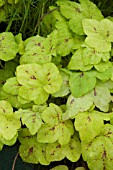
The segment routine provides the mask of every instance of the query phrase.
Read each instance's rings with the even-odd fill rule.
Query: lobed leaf
[[[92,90],[95,86],[96,84],[96,79],[94,75],[93,77],[90,73],[89,75],[88,72],[83,72],[81,73],[76,73],[71,75],[69,80],[70,90],[73,96],[76,97],[80,97]]]
[[[68,97],[68,99],[66,105],[67,111],[66,109],[66,114],[68,114],[69,118],[72,118],[76,116],[79,112],[83,112],[89,110],[89,108],[93,105],[93,101],[91,97],[86,95],[82,96],[78,98],[76,98],[71,95]]]
[[[52,103],[50,103],[48,108],[47,108],[42,112],[41,116],[44,122],[50,125],[56,125],[60,123],[62,116],[62,110],[60,109],[61,108],[56,105]]]
[[[98,108],[102,111],[107,112],[109,109],[109,104],[111,100],[111,97],[109,89],[102,84],[98,83],[95,87],[88,95],[88,96],[92,97],[93,101],[97,108]],[[103,92],[104,90],[104,94]]]
[[[71,50],[74,45],[74,40],[71,33],[69,29],[66,20],[65,22],[61,21],[59,21],[56,23],[56,27],[58,31],[58,42],[56,46],[56,51],[57,55],[64,56],[68,55],[69,53],[70,55]]]
[[[81,144],[79,139],[76,133],[75,135],[71,137],[70,142],[64,147],[66,148],[64,152],[65,152],[66,158],[72,162],[76,162],[80,157],[81,153]]]
[[[58,161],[59,161],[65,158],[64,148],[57,142],[49,144],[47,144],[46,151],[46,157],[49,162]]]
[[[87,144],[82,143],[82,151],[83,159],[88,162],[88,167],[93,170],[100,170],[107,169],[111,169],[111,168],[113,165],[112,158],[113,160],[113,151],[111,150],[113,143],[113,126],[109,124],[107,124],[103,126],[100,136],[96,137],[94,140]],[[97,166],[94,166],[95,165]]]
[[[35,138],[30,139],[26,140],[26,143],[22,143],[20,146],[19,151],[19,153],[23,161],[25,162],[37,164],[39,162],[38,159],[38,151],[37,142]]]
[[[98,112],[93,111],[91,112],[86,112],[80,113],[76,115],[75,123],[74,124],[76,129],[79,133],[81,141],[85,143],[88,143],[92,141],[95,137],[99,135],[104,124],[103,120],[101,116],[101,115],[98,114]]]
[[[0,59],[6,61],[8,61],[14,59],[18,51],[18,46],[16,42],[15,41],[14,35],[10,32],[2,32],[4,33],[0,33]]]
[[[79,49],[75,51],[70,60],[68,65],[68,69],[71,70],[78,70],[85,71],[89,70],[94,66],[90,64],[86,65],[83,63],[84,59],[83,58],[83,50],[84,49],[80,48]]]
[[[9,78],[3,86],[3,90],[7,93],[11,94],[12,95],[18,95],[18,92],[21,85],[19,84],[16,78],[17,77],[11,77],[13,78]]]
[[[61,122],[58,127],[58,142],[62,145],[67,145],[65,144],[69,143],[71,137],[74,133],[74,129],[73,124],[71,120],[67,120],[62,122]]]
[[[30,110],[25,110],[19,109],[16,113],[16,114],[20,114],[21,116],[20,115],[22,122],[22,124],[25,125],[26,125],[26,126],[29,130],[29,131],[31,134],[32,135],[36,134],[37,132],[40,128],[43,123],[42,124],[42,120],[39,113],[38,112],[34,112]]]
[[[0,100],[0,115],[6,116],[6,117],[14,115],[13,114],[13,109],[11,105],[8,101],[2,100]]]
[[[54,97],[63,97],[69,94],[70,92],[69,79],[69,75],[66,73],[62,71],[61,70],[60,74],[62,77],[62,81],[63,81],[59,91],[56,92],[51,95]]]
[[[42,126],[39,130],[37,136],[37,141],[41,143],[52,143],[57,141],[59,134],[58,130],[58,126],[56,125],[51,126],[53,125],[51,125],[46,124],[42,125]]]

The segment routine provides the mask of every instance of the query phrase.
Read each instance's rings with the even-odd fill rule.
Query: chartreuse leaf
[[[97,9],[99,8],[92,2],[88,0],[79,0],[80,4],[81,2],[81,6],[83,9],[82,13],[83,11],[83,15],[84,15],[88,18],[92,18],[97,20],[100,21],[104,18],[100,10],[101,9]]]
[[[36,35],[37,36],[35,36],[30,39],[26,40],[27,43],[26,44],[25,53],[21,56],[20,60],[20,64],[26,64],[33,63],[42,64],[46,63],[51,62],[51,53],[49,52],[49,48],[48,44],[49,45],[46,38]]]
[[[99,27],[100,23],[99,25],[100,22],[98,20],[94,19],[85,19],[82,21],[83,29],[84,29],[84,33],[88,36],[94,36],[99,35]]]
[[[34,103],[27,100],[26,99],[26,103],[24,98],[24,104],[23,104],[19,102],[20,100],[20,96],[14,95],[13,95],[6,93],[1,89],[0,94],[0,100],[5,100],[9,102],[10,102],[11,106],[18,109],[20,108],[24,109],[31,108],[31,107]],[[23,101],[23,99],[21,98],[22,103]]]
[[[22,122],[23,125],[27,125],[26,126],[29,130],[32,136],[33,135],[39,130],[39,129],[43,123],[42,124],[42,120],[39,113],[37,112],[32,111],[28,109],[29,110],[24,110],[20,109],[15,113],[19,114],[20,114],[20,115]]]
[[[113,27],[113,22],[108,19],[104,19],[100,21],[100,22],[94,19],[84,19],[82,23],[83,24],[83,28],[86,35],[87,35],[89,36],[85,39],[85,43],[90,47],[94,48],[96,51],[101,52],[107,52],[111,51],[111,42],[113,42],[113,35],[112,31]]]
[[[65,115],[66,114],[70,117],[68,118],[72,118],[77,115],[80,111],[81,112],[87,111],[93,104],[93,101],[91,97],[86,95],[82,96],[78,98],[76,98],[71,95],[68,97],[68,99],[66,104],[66,108],[67,108]]]
[[[93,102],[97,108],[98,108],[102,111],[107,112],[109,109],[109,104],[112,99],[110,93],[109,88],[108,90],[108,86],[107,88],[104,84],[100,83],[98,83],[95,87],[88,95],[88,96],[92,97]]]
[[[8,93],[12,95],[18,95],[18,92],[20,85],[17,80],[16,77],[11,77],[13,78],[9,78],[3,86],[3,90],[7,93]]]
[[[81,144],[79,139],[76,133],[75,135],[71,137],[70,142],[66,145],[65,146],[65,151],[64,152],[66,156],[66,158],[72,162],[76,162],[80,157],[81,153]]]
[[[30,138],[25,140],[26,142],[27,143],[23,143],[20,145],[19,152],[19,153],[23,161],[25,162],[37,164],[39,162],[38,159],[38,150],[36,138],[34,137],[35,138]]]
[[[17,118],[16,117],[14,113],[13,112],[12,106],[11,106],[9,102],[2,100],[0,102],[0,126],[1,130],[0,131],[1,136],[5,139],[3,140],[12,140],[17,133],[18,129],[21,127],[21,123],[19,119]]]
[[[50,103],[49,107],[44,110],[41,115],[42,118],[45,123],[46,124],[42,125],[38,132],[37,137],[38,142],[47,143],[52,143],[57,141],[58,139],[58,142],[62,145],[63,145],[67,144],[70,140],[71,137],[74,133],[73,122],[72,124],[71,120],[63,121],[62,118],[62,110],[57,105]]]
[[[56,142],[59,136],[58,127],[57,125],[52,125],[54,126],[51,125],[46,124],[42,125],[38,132],[37,137],[38,142],[43,143],[51,143]]]
[[[55,167],[49,170],[68,170],[68,167],[64,165],[59,165]]]
[[[62,146],[57,142],[54,143],[48,144],[47,143],[46,152],[46,158],[49,162],[58,161],[59,161],[65,158],[64,147]]]
[[[26,64],[33,63],[42,64],[47,63],[51,61],[51,54],[48,53],[47,55],[47,52],[41,49],[42,48],[33,47],[32,49],[27,51],[21,56],[20,60],[20,64]]]
[[[101,62],[101,59],[106,62],[109,61],[110,57],[110,53],[109,52],[101,53],[96,51],[92,48],[86,47],[88,48],[84,48],[83,50],[83,54],[82,58],[83,60],[83,64],[86,65],[92,64],[93,65],[97,64]]]
[[[113,81],[109,80],[105,82],[104,83],[105,87],[107,87],[110,91],[110,93],[113,89]]]
[[[94,66],[99,72],[103,72],[110,68],[111,66],[112,68],[112,63],[109,61],[105,62],[101,62],[98,64],[94,65]]]
[[[69,82],[70,86],[70,90],[73,96],[76,97],[80,97],[92,90],[95,86],[96,84],[96,79],[94,75],[92,74],[91,76],[90,72],[88,75],[88,72],[83,72],[81,73],[73,73],[70,77]]]
[[[102,19],[104,20],[100,21],[100,34],[107,40],[105,41],[112,42],[113,42],[113,32],[112,34],[113,26],[113,22],[108,19]]]
[[[54,10],[51,14],[53,18],[56,22],[59,21],[65,21],[64,17],[62,16],[60,12],[57,8],[56,6],[51,6],[48,8],[51,10],[49,11]]]
[[[69,26],[71,30],[75,33],[80,35],[84,35],[82,24],[82,20],[85,18],[91,18],[91,19],[93,18],[99,20],[99,21],[103,19],[103,17],[100,10],[96,7],[97,6],[88,0],[83,1],[81,0],[80,3],[81,4],[74,2],[67,1],[65,2],[58,2],[58,4],[60,7],[60,11],[62,15],[68,19],[70,19],[69,22]]]
[[[56,125],[60,123],[62,116],[62,111],[59,106],[56,105],[52,103],[50,103],[49,106],[50,107],[48,107],[42,112],[41,116],[44,122],[50,125]]]
[[[51,162],[47,160],[46,154],[46,150],[47,144],[40,143],[36,144],[38,145],[38,160],[40,164],[45,165],[49,165],[50,163]]]
[[[19,142],[23,144],[24,142],[25,144],[27,140],[30,139],[34,139],[34,136],[36,135],[31,135],[31,133],[30,133],[28,128],[21,128],[19,132],[18,133],[18,138]]]
[[[19,138],[18,136],[20,143],[21,141],[21,145],[19,149],[19,153],[23,161],[30,163],[32,163],[36,164],[40,162],[40,163],[44,165],[47,165],[51,162],[47,161],[46,156],[46,144],[38,143],[36,139],[36,136],[35,135],[33,136],[30,134],[27,128],[22,129],[19,133]]]
[[[57,141],[58,139],[58,141],[61,145],[65,145],[70,141],[70,137],[73,135],[74,131],[73,125],[71,121],[70,120],[66,120],[68,121],[62,122],[58,125],[56,125],[52,126],[47,124],[41,125],[43,126],[39,129],[37,137],[38,142],[47,143],[52,143]]]
[[[32,101],[34,101],[35,104],[42,104],[46,102],[49,96],[50,95],[46,92],[45,92],[43,88],[39,87],[32,88],[32,84],[31,86],[22,86],[19,90],[19,95],[23,98],[29,100],[29,102]]]
[[[15,41],[14,35],[10,32],[2,32],[4,33],[0,33],[0,59],[6,61],[14,59],[14,58],[16,55],[18,51],[18,46],[16,42]]]
[[[74,49],[79,49],[82,45],[84,42],[85,36],[77,35],[78,34],[73,34],[74,42],[73,50]]]
[[[105,40],[101,35],[97,34],[94,35],[93,33],[91,36],[86,37],[85,42],[85,44],[92,48],[94,48],[96,51],[101,52],[107,52],[111,51],[111,43]]]
[[[34,105],[33,104],[32,109],[34,112],[38,112],[40,115],[47,107],[47,103],[42,104],[44,105]]]
[[[69,143],[71,137],[74,133],[74,131],[73,124],[71,120],[67,120],[62,122],[61,122],[58,127],[59,128],[58,131],[59,136],[58,137],[58,142],[62,145],[67,145],[65,144]]]
[[[50,63],[46,63],[48,64],[43,65],[43,73],[45,76],[45,84],[44,89],[46,92],[51,94],[54,93],[59,90],[62,84],[62,78],[60,74],[59,75],[59,71],[58,68],[54,65],[56,64]]]
[[[4,100],[0,100],[0,115],[8,116],[12,116],[13,114],[13,109],[10,103]]]
[[[47,36],[47,42],[49,45],[50,52],[52,56],[58,57],[61,57],[59,56],[61,55],[58,56],[57,53],[56,47],[58,43],[58,37],[59,39],[58,35],[58,31],[59,30],[55,29],[48,35]],[[53,57],[52,58],[53,60]]]
[[[74,40],[72,35],[68,27],[68,25],[66,21],[62,22],[64,21],[58,21],[56,24],[56,28],[58,31],[58,36],[57,34],[58,38],[58,42],[56,48],[56,52],[58,55],[65,56],[69,54],[70,54],[71,51],[73,46],[74,46]]]
[[[67,2],[63,1],[58,1],[57,3],[60,7],[60,11],[62,15],[68,19],[73,18],[73,16],[80,15],[81,15],[81,11],[82,9],[80,4],[75,2],[74,3],[70,1],[65,1]]]
[[[38,87],[41,85],[40,81],[44,81],[44,76],[42,72],[42,66],[38,64],[26,64],[24,65],[19,65],[16,70],[16,74],[17,80],[20,84],[25,85],[33,85],[31,86],[35,87],[33,86]]]
[[[69,79],[69,75],[66,73],[62,71],[60,73],[62,77],[63,82],[62,83],[60,90],[52,95],[52,96],[57,97],[63,97],[69,94],[70,92]]]
[[[19,52],[20,55],[24,54],[25,50],[24,40],[23,42],[22,37],[22,33],[20,33],[16,35],[15,38],[16,43],[18,44]]]
[[[42,66],[38,64],[32,63],[34,64],[27,64],[18,66],[17,69],[16,74],[18,82],[22,85],[19,89],[19,94],[21,97],[30,101],[34,101],[36,105],[37,104],[42,104],[46,102],[49,96],[49,94],[53,93],[59,90],[61,85],[62,85],[62,78],[57,67],[52,63],[49,63],[45,64]]]
[[[24,43],[25,43],[25,51],[29,51],[34,47],[38,47],[36,48],[41,47],[42,42],[43,44],[46,38],[38,35],[35,36],[31,37],[30,37],[26,39]],[[39,44],[38,45],[38,43],[39,43]]]
[[[17,97],[19,103],[24,104],[30,103],[30,100],[29,100],[22,98],[19,94]]]
[[[112,74],[112,67],[111,67],[107,69],[103,72],[96,71],[95,74],[96,77],[102,81],[106,81],[110,79]]]
[[[5,116],[1,115],[0,118],[1,119],[2,119],[1,123],[0,124],[2,126],[1,131],[1,135],[2,135],[4,139],[9,140],[11,140],[16,134],[18,130],[21,126],[20,120],[16,118],[12,115],[11,117],[7,117],[7,119]]]
[[[79,133],[81,141],[85,143],[89,143],[91,141],[97,136],[99,135],[104,124],[102,117],[98,112],[93,111],[91,112],[83,112],[76,115],[75,123],[74,124],[76,129]]]
[[[84,33],[82,25],[82,20],[87,17],[83,16],[85,15],[80,15],[76,16],[70,19],[69,24],[70,29],[75,33],[79,35],[84,35]]]
[[[109,124],[106,124],[102,127],[101,134],[92,141],[89,143],[88,144],[82,143],[82,155],[84,160],[87,161],[88,165],[89,168],[93,170],[101,170],[106,169],[110,170],[111,169],[113,165],[113,160],[112,162],[113,156],[113,152],[111,148],[113,147],[113,126]],[[94,166],[95,165],[97,166]]]
[[[18,132],[11,140],[6,140],[5,138],[1,137],[0,139],[2,143],[6,145],[11,146],[16,142],[18,136]]]
[[[76,50],[72,56],[70,61],[68,65],[68,69],[71,70],[78,70],[85,71],[89,70],[94,66],[90,64],[89,65],[85,65],[83,62],[83,49],[82,48],[78,48],[80,49]]]

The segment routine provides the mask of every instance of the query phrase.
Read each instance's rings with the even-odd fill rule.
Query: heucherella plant
[[[111,148],[113,147],[113,59],[112,61],[113,53],[113,21],[110,17],[105,18],[95,4],[87,0],[79,0],[79,3],[68,0],[57,0],[56,6],[50,7],[50,13],[44,17],[41,23],[40,23],[43,35],[44,36],[38,35],[30,37],[23,41],[21,32],[15,36],[10,32],[6,32],[0,33],[0,105],[0,149],[1,151],[4,145],[13,145],[18,139],[20,143],[19,153],[23,161],[30,163],[46,165],[46,166],[55,161],[60,161],[66,158],[72,162],[77,162],[81,156],[91,170],[111,170],[113,166],[113,152]],[[50,169],[53,170],[68,169],[64,164]],[[85,167],[77,167],[76,170],[79,169],[83,170]],[[1,5],[5,1],[0,1]],[[7,2],[12,3],[12,1]]]

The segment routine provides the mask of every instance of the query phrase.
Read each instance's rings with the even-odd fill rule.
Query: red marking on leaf
[[[57,148],[61,148],[61,145],[60,144],[55,147]]]
[[[32,154],[33,152],[33,147],[29,148],[28,154]]]
[[[74,99],[72,99],[70,103],[71,104],[75,103],[74,102]]]
[[[84,75],[84,73],[81,73],[80,76],[81,79]]]
[[[106,159],[107,155],[106,151],[104,149],[103,155],[102,153],[102,158],[103,160]]]
[[[36,80],[36,77],[34,75],[29,78]]]
[[[96,96],[97,95],[96,90],[94,87],[94,96]]]
[[[68,37],[66,40],[65,38],[65,42],[68,42],[69,41]]]
[[[88,116],[87,118],[90,123],[91,119],[91,118]]]

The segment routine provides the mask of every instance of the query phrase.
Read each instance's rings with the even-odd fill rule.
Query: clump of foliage
[[[50,6],[50,13],[44,17],[41,23],[42,36],[38,34],[30,37],[25,40],[22,39],[22,34],[13,35],[11,32],[4,32],[0,33],[0,57],[1,61],[0,78],[0,113],[1,118],[0,125],[0,148],[2,151],[3,145],[13,145],[18,139],[20,143],[19,153],[23,161],[36,164],[48,165],[52,162],[61,160],[66,158],[72,162],[77,162],[82,154],[83,160],[87,162],[88,166],[91,170],[102,170],[104,169],[111,170],[113,163],[113,152],[111,148],[113,147],[113,89],[113,65],[112,61],[113,49],[112,45],[113,41],[113,24],[112,17],[105,18],[95,4],[87,0],[79,0],[79,2],[74,2],[67,0],[57,0],[56,5],[54,6]],[[61,166],[53,168],[61,170]],[[84,169],[84,167],[80,167],[78,169]],[[63,168],[68,169],[65,165]]]

